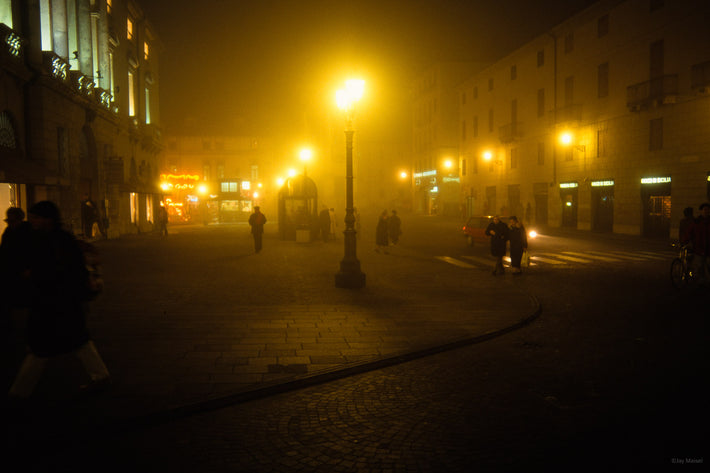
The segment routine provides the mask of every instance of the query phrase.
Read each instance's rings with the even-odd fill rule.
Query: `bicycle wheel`
[[[682,289],[688,283],[688,279],[684,262],[679,258],[675,258],[671,264],[670,273],[672,284],[678,289]]]

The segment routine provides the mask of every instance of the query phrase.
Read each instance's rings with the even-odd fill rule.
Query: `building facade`
[[[418,213],[431,214],[441,213],[451,215],[458,214],[460,205],[459,134],[459,94],[456,87],[479,66],[473,63],[440,63],[429,68],[420,75],[414,83],[412,93],[413,120],[411,177],[413,181],[413,210]]]
[[[706,24],[707,3],[700,0],[601,0],[468,78],[458,86],[460,198],[469,215],[517,215],[538,226],[567,227],[598,232],[608,232],[664,238],[677,236],[677,226],[685,207],[695,207],[710,198],[710,32]]]
[[[157,157],[162,147],[159,123],[159,74],[158,63],[159,41],[137,2],[132,0],[3,0],[0,4],[0,202],[4,207],[17,206],[26,210],[35,202],[47,199],[59,204],[66,228],[82,234],[81,202],[86,196],[96,203],[99,214],[91,238],[100,232],[109,237],[152,230],[154,217],[160,198]]]
[[[165,135],[165,148],[160,159],[160,169],[161,185],[167,205],[171,222],[200,222],[204,223],[246,221],[256,205],[263,206],[262,211],[272,213],[276,211],[279,186],[276,182],[275,166],[278,162],[268,140],[255,136],[230,135],[193,134]]]

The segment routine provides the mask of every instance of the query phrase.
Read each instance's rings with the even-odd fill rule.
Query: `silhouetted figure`
[[[338,225],[337,224],[336,215],[333,207],[329,209],[330,223],[330,233],[333,240],[337,239],[336,230]]]
[[[686,207],[683,212],[684,218],[680,220],[679,225],[679,235],[678,237],[681,242],[686,238],[690,227],[694,223],[693,208],[691,207]]]
[[[158,227],[158,231],[161,236],[168,236],[168,214],[166,209],[162,204],[158,208],[157,221]]]
[[[389,238],[393,245],[397,245],[400,237],[402,233],[401,228],[401,219],[397,214],[397,210],[392,210],[392,212],[388,219],[388,234]]]
[[[90,338],[86,324],[85,303],[87,293],[88,273],[80,247],[72,234],[62,229],[59,210],[53,202],[41,201],[30,208],[29,215],[33,231],[30,246],[28,277],[31,291],[30,310],[27,326],[27,340],[30,351],[22,363],[9,393],[12,398],[27,398],[32,395],[49,359],[70,352],[79,358],[91,381],[89,387],[103,386],[109,382],[109,373]]]
[[[379,216],[378,221],[376,228],[376,247],[375,251],[378,252],[383,251],[386,255],[388,252],[387,248],[389,244],[388,229],[388,214],[385,209]]]
[[[25,214],[21,208],[11,207],[6,210],[6,219],[7,227],[3,232],[0,247],[0,266],[1,276],[0,290],[3,296],[0,302],[9,308],[26,306],[28,295],[28,285],[25,273],[28,268],[28,259],[31,234],[31,224],[24,220]]]
[[[265,215],[260,212],[260,207],[255,205],[254,209],[254,213],[251,214],[249,218],[249,224],[251,227],[251,232],[253,236],[254,242],[255,252],[258,253],[262,250],[262,238],[264,230],[264,225],[267,221]]]
[[[688,228],[685,234],[684,241],[691,242],[693,249],[693,258],[691,261],[691,266],[700,283],[704,285],[710,285],[710,203],[705,202],[699,206],[700,214]]]
[[[509,238],[511,266],[514,275],[518,275],[521,274],[521,262],[523,253],[527,248],[527,239],[526,230],[523,224],[518,220],[516,216],[511,216],[510,219]]]
[[[81,216],[83,233],[85,238],[93,238],[93,225],[99,221],[99,213],[98,208],[94,202],[90,198],[89,194],[84,194],[81,204]]]
[[[485,234],[491,238],[491,253],[496,259],[495,267],[493,271],[493,275],[500,274],[504,274],[504,268],[502,260],[506,253],[506,245],[508,238],[508,228],[506,224],[501,221],[498,215],[496,215],[486,229]]]

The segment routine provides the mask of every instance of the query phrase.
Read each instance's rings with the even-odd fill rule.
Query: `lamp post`
[[[346,208],[344,238],[344,257],[340,264],[340,270],[335,276],[335,286],[342,288],[361,288],[365,286],[366,275],[360,270],[360,263],[356,255],[356,232],[354,227],[355,221],[353,198],[353,163],[352,155],[354,130],[353,125],[355,103],[361,98],[364,88],[364,80],[347,80],[345,89],[337,91],[336,100],[338,107],[346,113],[346,126],[345,130],[346,146]]]

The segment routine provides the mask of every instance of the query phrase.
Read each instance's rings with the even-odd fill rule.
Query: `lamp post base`
[[[358,263],[356,268],[355,265],[351,265],[341,262],[341,270],[335,274],[335,286],[339,288],[361,288],[365,286],[366,279],[366,275],[360,271]]]

